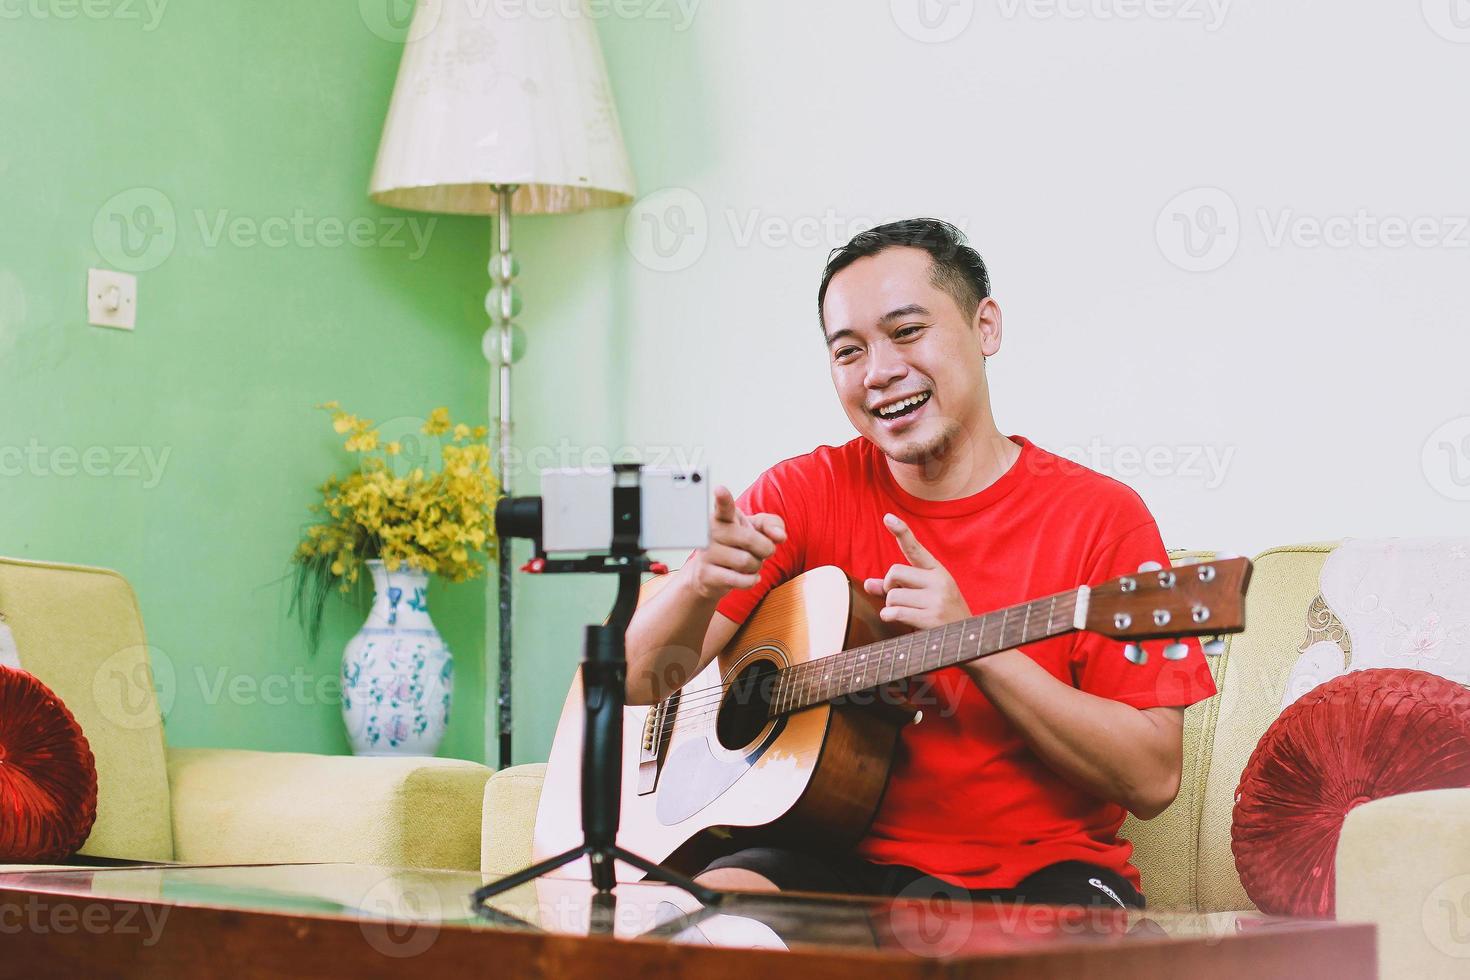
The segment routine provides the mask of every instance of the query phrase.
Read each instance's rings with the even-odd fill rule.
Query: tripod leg
[[[622,742],[626,684],[625,633],[637,600],[642,562],[627,563],[630,552],[621,552],[626,567],[618,572],[619,586],[614,611],[605,625],[587,627],[581,673],[585,704],[581,805],[584,840],[582,845],[475,890],[472,901],[478,913],[492,919],[486,900],[546,874],[581,857],[589,856],[597,925],[604,925],[611,906],[610,894],[616,886],[614,860],[621,860],[645,872],[651,879],[678,887],[708,907],[719,903],[721,894],[615,845],[620,819]],[[615,488],[615,513],[640,514],[635,495],[633,506],[624,506]],[[633,526],[631,545],[636,544],[637,525]]]
[[[480,906],[489,898],[507,891],[559,868],[589,853],[589,845],[583,844],[575,848],[493,882],[484,886],[473,893],[473,903]]]
[[[663,867],[643,857],[615,845],[611,850],[611,856],[645,872],[649,879],[678,887],[706,906],[718,905],[724,897],[722,893],[702,885],[690,878],[679,873]]]

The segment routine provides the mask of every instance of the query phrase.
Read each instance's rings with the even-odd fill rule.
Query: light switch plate
[[[135,275],[116,271],[93,268],[88,271],[88,302],[89,324],[131,330],[135,327],[137,296],[137,284]]]

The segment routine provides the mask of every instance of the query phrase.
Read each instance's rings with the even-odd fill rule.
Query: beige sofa
[[[1319,573],[1333,544],[1312,544],[1272,549],[1258,556],[1247,604],[1247,631],[1230,639],[1224,655],[1211,661],[1220,694],[1186,711],[1184,779],[1175,803],[1154,821],[1127,820],[1121,834],[1131,841],[1151,909],[1220,912],[1254,909],[1237,876],[1230,844],[1233,796],[1242,771],[1257,742],[1278,713],[1287,679],[1307,632],[1307,609],[1319,592]],[[1338,918],[1377,923],[1381,974],[1388,978],[1470,977],[1470,793],[1469,789],[1420,793],[1367,803],[1350,812],[1337,855]],[[499,772],[486,784],[482,868],[488,874],[505,874],[527,864],[544,766],[526,765]],[[1176,562],[1208,557],[1209,553],[1179,552]]]
[[[467,761],[425,758],[361,758],[219,749],[175,749],[167,746],[139,607],[131,587],[119,574],[102,569],[0,558],[0,612],[14,635],[23,666],[54,690],[75,715],[89,741],[98,769],[98,817],[81,854],[93,857],[196,864],[324,862],[474,870],[479,864],[482,794],[491,770]],[[18,865],[0,865],[0,872],[18,870]]]

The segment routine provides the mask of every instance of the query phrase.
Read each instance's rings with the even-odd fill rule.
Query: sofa
[[[167,745],[140,611],[134,592],[122,575],[100,568],[0,558],[0,613],[13,635],[22,666],[54,691],[77,718],[96,760],[98,779],[97,820],[77,859],[197,864],[344,862],[398,867],[476,870],[480,859],[481,804],[490,769],[467,761],[430,758],[367,758],[209,748],[175,748]],[[21,866],[0,864],[0,872],[23,870]]]
[[[1186,710],[1182,785],[1174,804],[1153,820],[1127,819],[1120,834],[1131,842],[1150,909],[1205,913],[1249,911],[1255,908],[1239,880],[1231,847],[1232,811],[1237,784],[1254,747],[1279,712],[1287,679],[1303,642],[1308,609],[1319,592],[1319,575],[1334,542],[1274,548],[1257,556],[1246,608],[1247,631],[1229,638],[1224,654],[1209,661],[1220,694]],[[1371,921],[1377,925],[1380,974],[1387,978],[1470,977],[1470,788],[1416,793],[1364,803],[1349,812],[1336,856],[1337,917],[1344,921]],[[545,765],[524,765],[498,772],[485,786],[482,870],[489,875],[504,874],[527,865]],[[1211,558],[1212,552],[1172,552],[1176,564]]]

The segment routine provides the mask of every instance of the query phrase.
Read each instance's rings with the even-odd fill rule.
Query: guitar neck
[[[1085,619],[1088,589],[1083,587],[931,629],[906,634],[781,669],[771,692],[770,715],[776,716],[947,667],[958,665],[1007,650],[1076,631]]]

